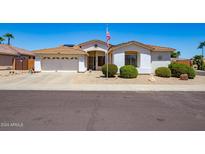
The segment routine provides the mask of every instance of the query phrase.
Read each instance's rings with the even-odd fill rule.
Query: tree
[[[171,54],[171,58],[178,58],[181,54],[181,52],[179,51],[173,51]]]
[[[203,50],[205,45],[205,41],[203,42],[201,42],[198,47],[198,49],[201,49],[202,50],[202,54],[201,54],[203,58],[204,56],[204,51]]]
[[[202,55],[195,55],[193,58],[193,64],[196,64],[198,68],[198,70],[203,70],[204,68],[204,63]]]
[[[0,44],[2,44],[2,43],[5,39],[2,37],[0,37]]]
[[[8,45],[10,45],[10,40],[15,38],[14,37],[11,33],[7,33],[3,36],[8,39]]]

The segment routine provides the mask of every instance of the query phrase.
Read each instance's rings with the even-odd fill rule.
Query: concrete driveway
[[[52,72],[46,73],[48,72],[44,72],[40,73],[32,74],[27,73],[23,73],[15,75],[3,76],[1,76],[0,85],[1,89],[19,89],[17,90],[26,89],[39,89],[37,90],[46,89],[53,89],[57,88],[58,90],[59,85],[62,89],[68,87],[70,82],[72,79],[77,73],[71,72]]]
[[[0,130],[75,130],[115,130],[113,131],[121,130],[125,131],[132,130],[157,130],[161,131],[165,130],[188,131],[205,130],[205,92],[85,92],[77,91],[79,92],[65,91],[0,91]]]

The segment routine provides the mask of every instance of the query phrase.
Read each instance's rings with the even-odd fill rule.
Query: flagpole
[[[107,51],[106,55],[107,67],[106,66],[107,70],[106,73],[107,71],[106,75],[107,81],[108,79],[108,54],[109,44],[109,40],[107,40]],[[108,25],[107,23],[106,34],[108,31]]]
[[[108,78],[108,51],[109,47],[107,47],[107,54],[106,52],[107,56],[107,80]]]

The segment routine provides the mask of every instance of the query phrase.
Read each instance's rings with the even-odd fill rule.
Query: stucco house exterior
[[[5,44],[0,44],[0,70],[26,70],[34,67],[29,63],[32,62],[35,57],[33,53],[25,49],[20,48]]]
[[[166,66],[166,68],[171,61],[171,52],[176,50],[172,48],[145,44],[135,41],[131,41],[114,45],[110,44],[108,48],[106,42],[99,40],[92,40],[76,45],[65,45],[58,47],[38,50],[32,51],[35,55],[35,71],[69,71],[84,72],[88,70],[100,70],[101,68],[107,61],[106,55],[108,54],[108,62],[117,65],[119,69],[121,66],[128,65],[134,65],[138,70],[140,74],[149,74],[154,72],[157,67]]]

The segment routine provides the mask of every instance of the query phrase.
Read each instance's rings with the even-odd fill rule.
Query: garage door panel
[[[62,59],[58,58],[60,59],[43,59],[42,62],[42,70],[55,71],[77,71],[78,69],[78,59]]]

